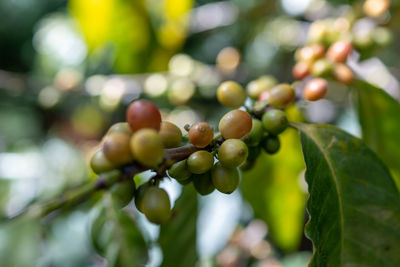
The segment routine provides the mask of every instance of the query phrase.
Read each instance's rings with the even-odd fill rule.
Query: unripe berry
[[[312,75],[317,77],[328,76],[331,74],[332,70],[332,63],[331,61],[324,58],[325,59],[320,59],[314,62],[314,63],[311,67],[310,71]]]
[[[166,121],[161,122],[161,126],[159,134],[161,138],[163,144],[165,148],[172,148],[180,146],[182,142],[182,133],[180,129],[174,124],[170,122]]]
[[[135,193],[135,197],[134,202],[136,207],[139,211],[143,213],[143,199],[146,192],[152,185],[149,183],[143,183],[145,184],[140,185],[137,189]]]
[[[132,199],[134,196],[136,188],[135,184],[133,180],[134,179],[130,179],[125,181],[114,184],[111,188],[110,191],[112,195],[113,201],[117,206],[121,208],[124,207],[129,204],[129,203]]]
[[[224,167],[231,168],[235,168],[241,165],[247,159],[248,153],[248,149],[245,143],[242,141],[238,139],[228,139],[223,142],[219,149],[218,153],[218,157],[219,161]]]
[[[295,98],[295,92],[293,88],[293,87],[288,84],[279,84],[271,89],[266,91],[261,94],[260,93],[259,100],[262,101],[266,101],[270,106],[278,108],[282,108],[286,106],[292,102]]]
[[[161,130],[160,129],[161,121],[161,115],[156,105],[149,101],[145,100],[136,100],[129,105],[126,112],[126,119],[129,125],[133,132],[137,131],[144,128],[151,128],[157,131]]]
[[[294,78],[300,80],[304,78],[309,75],[310,71],[310,64],[306,62],[302,61],[298,61],[294,66],[292,70],[292,74]]]
[[[103,146],[103,152],[106,158],[111,162],[117,165],[122,165],[131,162],[133,159],[132,153],[129,146],[130,135],[122,133],[117,132],[108,134],[106,137]]]
[[[112,125],[108,131],[107,134],[115,133],[116,132],[131,135],[132,133],[132,131],[128,123],[126,122],[120,122]]]
[[[323,43],[325,40],[327,36],[328,32],[328,28],[325,22],[323,21],[315,21],[310,25],[307,38],[310,43]]]
[[[211,175],[213,184],[216,189],[221,192],[226,194],[230,194],[234,191],[235,191],[239,184],[239,172],[237,168],[229,168],[223,167],[220,163],[216,163],[213,168]]]
[[[148,220],[156,224],[161,224],[167,222],[171,215],[171,206],[169,197],[166,190],[153,186],[147,189],[143,197],[142,204],[143,212]]]
[[[90,163],[90,165],[94,173],[95,172],[97,174],[110,171],[114,169],[115,169],[116,166],[106,158],[103,152],[103,150],[98,150],[92,157]]]
[[[280,141],[278,136],[270,135],[269,135],[262,141],[261,145],[265,152],[269,153],[270,154],[274,154],[279,151],[280,147]]]
[[[189,170],[187,166],[187,159],[180,161],[172,165],[168,171],[168,175],[173,178],[180,182],[188,180],[191,176],[192,174]]]
[[[247,145],[251,146],[255,146],[259,144],[259,143],[262,139],[264,135],[264,129],[260,120],[256,119],[252,119],[252,126],[251,130],[243,139],[243,140]]]
[[[272,76],[268,75],[263,75],[257,79],[252,81],[247,85],[246,90],[248,95],[253,99],[258,99],[259,96],[262,92],[270,89],[277,84],[277,80]]]
[[[261,147],[259,146],[254,146],[252,147],[248,147],[248,154],[247,161],[252,161],[256,160],[259,155],[260,155],[261,151]]]
[[[219,123],[219,130],[222,136],[226,139],[239,139],[243,137],[248,134],[251,130],[252,126],[252,120],[251,116],[247,112],[240,110],[232,110],[224,115],[221,119]]]
[[[303,92],[303,95],[305,99],[310,101],[314,101],[318,100],[322,98],[326,95],[328,88],[328,83],[325,79],[321,78],[316,78],[311,80],[306,84],[306,85]]]
[[[344,41],[337,41],[329,47],[327,54],[327,58],[335,62],[344,62],[346,61],[349,54],[351,53],[352,49],[352,45],[350,42]]]
[[[224,82],[218,87],[217,92],[217,98],[220,103],[228,107],[233,108],[237,108],[243,105],[246,99],[246,94],[244,90],[241,85],[233,81],[227,81],[225,82]]]
[[[209,124],[205,122],[201,122],[194,124],[190,129],[188,134],[190,143],[199,148],[203,148],[210,144],[213,138],[213,130]]]
[[[272,109],[263,114],[262,121],[264,129],[268,131],[268,133],[275,135],[277,135],[284,131],[288,126],[288,121],[285,112],[281,111],[282,110]]]
[[[155,130],[151,129],[140,129],[133,135],[130,141],[130,147],[133,153],[135,160],[147,167],[154,167],[161,163],[163,159],[164,155],[164,150],[161,138]]]
[[[338,63],[334,65],[334,69],[333,71],[335,79],[342,83],[347,85],[352,83],[352,82],[354,79],[354,75],[352,70],[346,65],[342,63]]]
[[[212,168],[214,162],[214,158],[212,154],[211,153],[204,150],[200,150],[193,153],[188,157],[187,161],[187,165],[190,172],[196,174],[202,174],[206,172]]]
[[[197,174],[193,175],[193,184],[197,192],[201,195],[207,195],[213,192],[215,188],[212,182],[211,177],[211,173],[209,172],[207,172],[203,174]]]

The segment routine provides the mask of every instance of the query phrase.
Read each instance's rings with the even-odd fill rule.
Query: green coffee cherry
[[[223,167],[220,163],[216,163],[218,164],[215,164],[212,170],[211,175],[213,184],[217,190],[221,192],[226,194],[230,194],[238,187],[239,183],[239,170],[236,168],[229,168]]]
[[[215,188],[212,182],[211,177],[211,173],[209,172],[207,172],[203,174],[197,174],[193,175],[193,184],[197,192],[202,195],[207,195],[213,192]]]
[[[231,168],[235,168],[241,165],[246,159],[248,155],[248,149],[245,143],[242,141],[238,139],[228,139],[223,142],[219,149],[218,154],[218,158],[220,162],[224,167]]]
[[[178,182],[182,182],[187,180],[191,177],[192,173],[189,170],[187,166],[187,159],[180,161],[172,165],[168,171],[168,175],[173,178],[177,180]]]
[[[110,191],[112,195],[114,203],[120,208],[124,207],[129,204],[129,203],[133,198],[135,193],[136,187],[134,181],[131,179],[116,184],[111,187]]]
[[[106,158],[103,152],[103,150],[98,150],[92,157],[90,163],[90,165],[93,171],[97,174],[110,171],[114,169],[115,169],[116,166]]]
[[[151,186],[151,184],[147,183],[143,183],[145,184],[140,185],[137,189],[135,193],[135,200],[134,198],[135,205],[138,210],[143,213],[143,208],[142,203],[143,205],[143,200],[145,193]]]
[[[150,167],[154,167],[161,163],[163,159],[164,155],[164,150],[161,138],[157,132],[153,129],[148,128],[144,128],[137,131],[132,137],[130,141],[130,147],[136,160],[145,166]]]
[[[167,222],[171,215],[171,208],[169,196],[165,190],[157,187],[153,186],[146,191],[143,197],[142,204],[143,212],[148,220],[156,224],[161,224]]]
[[[262,141],[261,145],[265,152],[266,152],[269,154],[274,154],[279,151],[280,147],[280,141],[278,136],[269,135]]]
[[[128,123],[126,122],[120,122],[112,125],[108,131],[107,134],[114,133],[116,132],[131,135],[132,133],[132,131]]]
[[[214,158],[212,154],[211,153],[204,150],[199,150],[201,151],[197,151],[190,155],[188,159],[187,160],[187,165],[190,172],[196,174],[202,174],[206,172],[212,168],[214,162]]]
[[[187,179],[183,180],[179,180],[178,182],[182,185],[186,185],[192,182],[193,181],[193,177],[192,176]]]
[[[262,139],[264,135],[264,129],[260,120],[256,119],[252,119],[252,127],[250,133],[246,135],[243,139],[244,142],[249,146],[257,146],[260,142]]]
[[[288,121],[285,112],[281,111],[282,110],[272,109],[263,114],[262,121],[264,129],[268,131],[269,133],[273,135],[277,135],[284,131],[288,126]]]
[[[331,61],[327,59],[323,58],[316,61],[312,64],[310,71],[313,76],[320,77],[327,77],[331,75],[332,73],[333,65]]]

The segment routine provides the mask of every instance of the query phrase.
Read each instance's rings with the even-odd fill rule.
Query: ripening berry
[[[157,224],[161,224],[167,222],[171,215],[171,206],[169,197],[167,193],[164,189],[159,188],[155,186],[151,186],[153,187],[148,188],[143,196],[142,205],[143,212],[148,220],[153,223]]]
[[[310,71],[313,76],[319,77],[323,77],[328,76],[331,74],[332,70],[332,62],[329,60],[324,58],[316,61],[312,65]]]
[[[238,139],[228,139],[223,142],[218,151],[218,157],[219,161],[224,167],[231,168],[235,168],[241,165],[247,159],[248,153],[248,149],[245,143],[242,141]]]
[[[263,125],[264,129],[268,131],[268,133],[272,134],[273,135],[277,135],[284,131],[288,126],[288,121],[285,112],[281,110],[275,109],[271,110],[269,110],[263,115],[262,120]]]
[[[207,195],[213,192],[215,188],[212,182],[211,178],[211,174],[209,171],[203,174],[194,174],[193,177],[193,184],[197,192],[201,195]]]
[[[174,124],[170,122],[166,121],[161,122],[161,126],[159,134],[162,140],[162,142],[165,148],[172,148],[180,146],[182,142],[182,133],[180,129]]]
[[[135,192],[135,197],[134,202],[136,207],[139,211],[143,213],[143,205],[142,207],[143,202],[143,198],[145,194],[145,193],[150,187],[151,186],[150,183],[145,183],[141,185],[140,185]]]
[[[262,92],[270,89],[277,84],[277,80],[273,76],[267,75],[263,75],[257,79],[252,81],[247,85],[246,90],[247,94],[253,99],[258,99],[259,96]]]
[[[154,167],[161,163],[163,159],[164,155],[164,149],[161,138],[155,130],[151,129],[141,129],[134,133],[130,141],[130,147],[133,153],[134,158],[140,163],[147,167]]]
[[[327,52],[327,58],[335,62],[344,62],[346,61],[348,56],[351,52],[353,48],[351,43],[346,41],[338,41],[336,42],[330,46]]]
[[[203,148],[210,144],[213,139],[213,130],[210,125],[206,122],[198,122],[191,127],[188,134],[190,143],[199,148]]]
[[[109,191],[111,192],[114,205],[115,204],[120,208],[124,207],[130,203],[130,202],[133,198],[135,193],[136,187],[134,182],[133,179],[128,179],[128,180],[114,184]]]
[[[295,55],[296,62],[297,61],[310,62],[314,61],[314,53],[313,49],[309,46],[305,46],[296,50]]]
[[[189,170],[187,166],[187,159],[180,161],[172,165],[168,171],[168,175],[173,178],[180,182],[188,180],[191,176],[192,174]]]
[[[92,157],[90,163],[90,165],[94,173],[95,172],[97,174],[110,171],[114,169],[115,169],[116,166],[106,158],[103,152],[103,150],[98,150]]]
[[[223,166],[219,163],[218,163],[216,164],[215,164],[211,172],[211,174],[212,182],[215,188],[219,191],[226,194],[230,194],[234,191],[235,191],[239,184],[239,170],[236,168],[227,168]]]
[[[126,119],[129,125],[133,132],[137,131],[144,128],[151,128],[157,131],[161,130],[160,129],[161,123],[161,115],[159,110],[156,105],[149,101],[145,100],[136,100],[129,105],[126,112]]]
[[[338,63],[334,65],[333,73],[336,80],[346,85],[351,84],[354,79],[354,75],[352,70],[346,65],[342,63]]]
[[[111,162],[117,165],[122,165],[131,162],[133,159],[132,153],[129,146],[130,135],[118,132],[114,132],[106,136],[103,146],[103,152],[106,158]]]
[[[243,139],[244,142],[249,146],[257,146],[262,139],[264,135],[264,129],[260,120],[256,119],[252,119],[252,126],[251,130]]]
[[[325,46],[319,43],[315,43],[315,44],[310,45],[311,50],[312,48],[313,54],[313,58],[314,60],[319,59],[325,56]]]
[[[108,134],[116,132],[131,135],[132,133],[132,131],[128,123],[126,122],[118,122],[120,123],[116,123],[111,126],[107,133]]]
[[[226,81],[222,83],[221,84],[217,90],[217,98],[220,103],[228,107],[233,108],[237,108],[243,105],[246,99],[246,94],[244,90],[241,85],[233,81]]]
[[[279,151],[280,147],[280,141],[278,136],[270,135],[269,134],[261,143],[261,145],[265,152],[266,152],[269,154],[274,154]]]
[[[222,136],[226,139],[239,139],[243,137],[248,134],[251,130],[252,126],[252,119],[249,113],[241,110],[232,110],[224,115],[221,119],[219,123],[219,130]]]
[[[279,84],[271,89],[266,91],[261,94],[260,93],[259,100],[262,101],[266,101],[270,106],[278,108],[282,108],[286,106],[292,102],[295,98],[295,92],[292,86],[288,84]]]
[[[326,95],[328,88],[328,83],[325,79],[321,78],[316,78],[311,80],[306,84],[306,85],[303,92],[304,99],[308,100],[309,101],[314,101],[318,100],[322,98]]]
[[[300,80],[304,78],[309,75],[310,71],[310,64],[306,62],[302,61],[298,61],[294,66],[292,70],[292,74],[294,78]]]
[[[190,172],[196,174],[202,174],[206,172],[212,168],[214,162],[214,158],[212,154],[209,152],[204,150],[200,150],[193,153],[188,157],[187,161],[187,165]]]

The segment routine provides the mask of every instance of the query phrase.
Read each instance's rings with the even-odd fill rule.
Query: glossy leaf
[[[172,217],[168,223],[161,225],[160,232],[159,241],[163,254],[163,261],[162,266],[172,266],[177,267],[194,266],[197,260],[196,243],[197,204],[197,194],[192,185],[183,187],[183,193],[175,203],[175,207],[173,209]]]
[[[368,83],[359,80],[354,82],[353,86],[354,100],[362,130],[362,138],[381,158],[396,174],[396,176],[400,176],[400,104],[383,90],[376,87]],[[397,180],[398,187],[400,188],[400,180]]]
[[[305,160],[307,168],[306,175],[310,196],[307,204],[310,220],[306,227],[306,233],[313,242],[315,251],[309,266],[397,266],[400,262],[400,200],[398,192],[388,170],[374,153],[360,140],[335,127],[327,125],[317,125],[295,124],[301,132],[301,141]]]

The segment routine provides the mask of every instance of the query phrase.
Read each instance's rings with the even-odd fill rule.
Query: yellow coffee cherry
[[[221,119],[219,123],[219,130],[222,136],[226,139],[232,139],[230,138],[238,139],[242,138],[250,132],[252,127],[252,119],[249,113],[245,111],[239,110],[232,110],[224,115]]]
[[[178,147],[181,145],[182,141],[182,133],[180,129],[174,124],[170,122],[166,121],[161,122],[161,126],[159,134],[162,140],[162,142],[165,148],[171,148]]]
[[[158,134],[156,130],[148,128],[144,128],[146,129],[141,129],[136,132],[132,137],[130,141],[130,147],[133,153],[135,160],[147,167],[154,167],[161,163],[163,159],[164,155],[164,149],[161,138]]]
[[[131,162],[133,158],[129,145],[130,135],[123,133],[117,132],[113,132],[106,136],[104,141],[103,148],[103,152],[106,158],[111,162],[117,165],[122,165]]]
[[[233,108],[237,108],[243,105],[245,101],[246,97],[246,94],[244,90],[241,85],[233,81],[225,81],[218,87],[217,92],[217,98],[220,103],[228,107]]]

